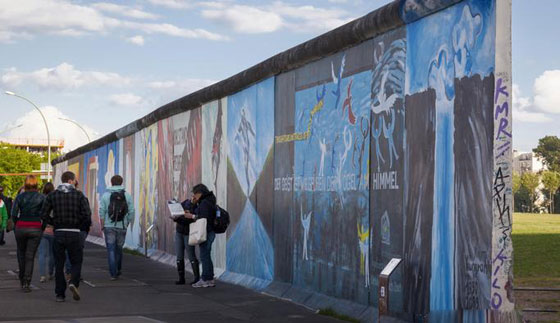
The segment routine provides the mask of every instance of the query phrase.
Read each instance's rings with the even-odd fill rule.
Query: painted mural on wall
[[[217,235],[212,254],[217,274],[224,280],[262,291],[275,280],[297,288],[355,302],[364,306],[377,305],[378,274],[393,257],[404,259],[390,280],[391,311],[407,319],[451,321],[486,322],[488,309],[509,310],[513,308],[511,276],[511,221],[509,210],[511,171],[507,162],[511,148],[510,73],[496,68],[496,1],[473,0],[401,1],[401,13],[406,25],[309,64],[262,81],[232,95],[160,121],[132,135],[55,166],[57,177],[65,170],[75,170],[93,211],[92,236],[101,237],[99,218],[99,199],[116,173],[124,176],[126,189],[133,195],[137,212],[127,235],[126,246],[142,250],[146,244],[150,252],[174,254],[174,224],[167,216],[166,200],[190,198],[193,185],[203,182],[216,194],[218,204],[228,210],[232,219],[227,234]],[[443,2],[452,6],[426,17],[422,15],[441,7]]]
[[[274,131],[274,78],[270,78],[257,84],[234,95],[228,97],[227,103],[228,171],[227,180],[228,184],[227,203],[229,211],[232,216],[228,235],[226,272],[224,278],[252,288],[264,288],[274,279],[274,254],[271,236],[271,228],[266,228],[265,223],[270,222],[266,217],[262,217],[263,210],[271,216],[270,210],[260,209],[257,203],[259,192],[255,189],[259,181],[267,175],[265,171],[272,162]]]
[[[406,144],[405,131],[405,114],[404,95],[406,59],[406,31],[403,27],[373,39],[373,58],[372,81],[370,86],[371,98],[368,104],[371,111],[371,154],[370,164],[371,182],[369,199],[370,207],[370,216],[373,248],[371,250],[372,256],[371,269],[374,285],[372,292],[376,291],[378,286],[377,276],[392,258],[402,258],[403,242],[402,237],[404,212],[403,207],[403,194],[406,183],[406,179],[403,162],[405,157],[404,148]],[[390,291],[392,295],[389,306],[392,311],[402,312],[402,268],[398,268],[391,276]]]
[[[295,132],[305,136],[294,143],[294,205],[296,221],[296,236],[297,246],[294,255],[294,284],[307,288],[316,288],[329,294],[339,296],[356,294],[357,284],[348,285],[349,280],[354,283],[360,281],[362,288],[368,285],[370,231],[368,211],[368,173],[370,109],[365,103],[371,96],[371,72],[367,71],[351,75],[345,74],[346,55],[339,55],[331,60],[331,78],[322,84],[298,91],[295,95]]]
[[[102,236],[101,225],[99,214],[99,208],[100,198],[107,188],[111,186],[110,180],[112,176],[119,173],[119,168],[118,161],[119,155],[118,142],[114,142],[84,154],[84,162],[85,166],[83,170],[83,180],[80,184],[82,190],[88,198],[92,211],[92,226],[90,230],[90,234],[98,237]]]
[[[201,180],[216,196],[218,205],[227,209],[227,153],[226,129],[227,123],[227,99],[222,99],[202,106],[202,133]],[[226,270],[226,234],[221,234],[216,236],[212,250],[213,261],[215,268],[215,274],[220,275]]]
[[[435,107],[434,185],[433,212],[431,235],[431,278],[429,284],[430,312],[454,311],[458,309],[487,309],[490,301],[491,209],[491,183],[488,179],[492,172],[492,121],[491,114],[493,87],[495,22],[493,2],[476,0],[463,2],[407,26],[408,45],[407,54],[407,95],[418,96],[428,90],[433,90],[435,94],[427,104],[427,113],[431,105]],[[431,36],[426,38],[428,32]]]
[[[142,249],[145,245],[149,249],[154,249],[157,245],[157,236],[153,230],[146,234],[147,229],[154,225],[154,221],[156,217],[158,195],[157,197],[158,152],[158,128],[156,123],[136,133],[135,138],[135,181],[138,185],[135,195],[138,199],[135,198],[138,221],[133,224],[133,234],[138,236],[139,246]]]

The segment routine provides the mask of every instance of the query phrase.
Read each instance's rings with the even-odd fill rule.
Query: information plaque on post
[[[389,313],[388,309],[389,301],[389,284],[390,276],[396,268],[401,262],[401,258],[392,258],[390,262],[386,265],[382,271],[379,276],[378,304],[379,314],[379,318]]]

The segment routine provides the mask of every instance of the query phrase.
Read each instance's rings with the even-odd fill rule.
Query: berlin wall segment
[[[215,192],[219,204],[230,212],[232,222],[227,233],[217,238],[213,253],[217,275],[223,280],[265,292],[283,284],[275,293],[318,307],[342,299],[365,308],[377,306],[378,275],[390,258],[403,258],[404,262],[391,277],[389,309],[392,315],[406,320],[457,321],[513,321],[511,227],[511,64],[510,49],[510,4],[507,0],[423,1],[398,1],[400,20],[388,30],[315,59],[185,111],[175,107],[176,112],[102,146],[55,163],[56,175],[68,169],[78,174],[82,191],[88,196],[93,212],[92,236],[101,236],[98,212],[99,199],[113,174],[124,175],[126,188],[133,196],[137,213],[127,235],[127,245],[167,260],[172,259],[174,227],[166,215],[166,199],[186,199],[192,186],[201,181]],[[394,10],[396,2],[380,12]],[[323,304],[314,295],[323,295]]]

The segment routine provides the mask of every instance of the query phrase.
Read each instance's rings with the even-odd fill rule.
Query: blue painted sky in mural
[[[295,128],[296,132],[307,132],[311,111],[318,102],[317,97],[321,95],[325,85],[325,92],[323,108],[313,116],[311,135],[307,140],[295,142],[295,176],[320,176],[321,161],[324,154],[323,167],[323,176],[335,176],[340,166],[341,158],[346,157],[342,170],[342,174],[358,174],[358,155],[355,155],[354,166],[352,163],[353,143],[357,139],[359,147],[364,139],[359,129],[363,117],[369,119],[369,101],[371,94],[371,71],[367,71],[341,79],[341,94],[338,107],[334,108],[337,98],[333,93],[337,88],[336,84],[332,82],[296,92]],[[343,103],[347,96],[347,89],[350,82],[352,82],[351,88],[352,98],[352,113],[355,117],[354,124],[350,123],[348,107],[343,111]],[[334,61],[335,71],[340,65],[340,58]],[[367,157],[363,157],[362,164],[365,173],[365,164]],[[325,152],[323,155],[321,147],[324,143]],[[368,154],[367,149],[363,154]]]
[[[492,2],[479,0],[470,0],[466,2],[456,5],[436,14],[413,23],[407,26],[408,44],[407,56],[415,59],[407,59],[407,76],[406,94],[411,94],[427,89],[430,70],[433,63],[439,64],[443,63],[447,65],[447,71],[444,83],[448,90],[452,88],[454,79],[475,74],[485,76],[492,72],[494,67],[494,56],[488,55],[494,52],[495,41],[493,36],[495,28],[495,18],[493,13]],[[448,91],[448,95],[454,96]],[[425,38],[424,35],[431,35]]]
[[[228,97],[228,123],[227,127],[228,141],[228,157],[236,173],[238,180],[246,195],[249,196],[262,169],[268,152],[274,140],[274,79],[270,78]]]
[[[247,201],[243,210],[241,217],[227,243],[227,262],[226,269],[232,272],[262,279],[264,284],[270,283],[274,277],[274,251],[272,243],[256,211],[249,201]],[[249,286],[254,288],[255,286]]]
[[[84,154],[84,165],[86,165],[91,157],[98,156],[97,162],[98,162],[97,188],[97,192],[101,195],[105,192],[108,186],[110,186],[110,178],[111,176],[119,173],[119,163],[118,165],[119,155],[118,142],[114,142],[95,150]],[[79,185],[85,190],[85,188],[88,184],[87,170],[85,166],[82,171],[83,173],[84,183]],[[110,160],[110,153],[112,153],[112,160]]]

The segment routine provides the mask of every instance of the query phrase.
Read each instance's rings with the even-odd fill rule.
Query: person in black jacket
[[[43,228],[43,224],[41,220],[41,211],[45,197],[38,192],[38,182],[35,176],[30,175],[25,178],[25,191],[17,196],[12,209],[12,216],[15,226],[15,234],[17,245],[17,255],[19,267],[19,277],[22,288],[24,292],[31,292],[30,285],[33,271],[34,259],[41,240]]]
[[[192,202],[194,205],[194,211],[189,210],[185,211],[185,218],[195,220],[201,218],[207,218],[207,240],[199,245],[200,255],[202,266],[202,276],[200,280],[191,286],[195,288],[215,287],[213,264],[211,258],[211,250],[212,244],[215,238],[215,233],[213,230],[213,224],[215,219],[217,207],[216,204],[216,196],[203,184],[198,184],[193,187],[192,193],[193,192]]]
[[[58,186],[56,190],[48,195],[45,200],[42,211],[42,218],[45,222],[54,226],[55,280],[55,286],[56,301],[61,302],[65,301],[66,281],[64,275],[65,253],[68,250],[71,265],[71,278],[68,287],[72,293],[74,300],[80,300],[80,295],[78,290],[80,279],[83,256],[83,251],[80,233],[80,229],[91,223],[91,210],[87,199],[82,192],[78,191],[74,185],[77,181],[74,173],[68,171],[63,173],[61,178],[62,184]]]
[[[184,217],[175,218],[176,226],[175,242],[177,262],[177,268],[179,276],[179,280],[174,283],[178,285],[185,285],[185,271],[184,252],[186,248],[188,258],[192,267],[194,278],[191,285],[197,282],[200,278],[199,262],[196,256],[195,250],[195,246],[191,246],[188,244],[189,232],[189,226],[193,221],[192,219],[188,219]],[[194,212],[194,206],[190,200],[188,199],[180,203],[185,211]]]
[[[4,189],[1,185],[0,188],[0,199],[4,202],[8,214],[8,218],[12,217],[11,216],[12,202],[13,202],[11,198],[3,194],[4,190]],[[0,245],[4,245],[5,244],[4,233],[4,228],[0,228]]]

